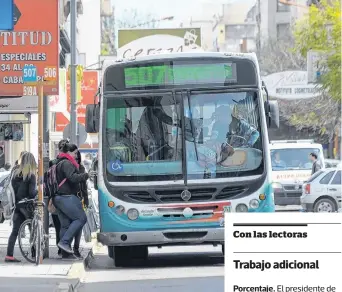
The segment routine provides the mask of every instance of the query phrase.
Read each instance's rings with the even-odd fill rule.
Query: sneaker
[[[83,256],[81,254],[78,249],[74,249],[74,256],[75,256],[79,259],[83,260]]]
[[[75,261],[80,259],[73,254],[68,254],[66,255],[62,255],[62,260],[69,261]]]
[[[21,260],[14,258],[16,257],[10,256],[6,256],[5,258],[5,262],[8,263],[20,263],[21,261]]]
[[[73,254],[73,252],[70,246],[61,242],[59,242],[58,245],[59,248],[64,251],[70,254]]]

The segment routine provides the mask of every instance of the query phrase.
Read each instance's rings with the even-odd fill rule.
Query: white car
[[[330,168],[341,167],[342,164],[340,160],[334,159],[325,159],[325,168]]]
[[[319,171],[312,175],[308,181],[304,183],[302,191],[301,201],[301,205],[304,210],[308,212],[338,212],[341,208],[341,194],[342,190],[341,185],[341,168],[331,168]]]

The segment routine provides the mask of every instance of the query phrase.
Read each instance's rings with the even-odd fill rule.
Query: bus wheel
[[[123,247],[114,247],[114,262],[116,267],[123,267],[128,266],[133,262],[137,261],[142,262],[146,261],[148,257],[148,247],[146,246],[125,246]]]
[[[114,246],[108,246],[108,256],[113,259],[114,259]]]

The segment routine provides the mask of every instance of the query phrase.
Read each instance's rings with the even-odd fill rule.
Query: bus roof
[[[157,60],[163,61],[164,60],[186,59],[197,58],[223,58],[231,57],[235,58],[248,59],[257,64],[259,68],[257,58],[255,53],[243,53],[221,52],[203,52],[195,51],[193,52],[171,53],[166,53],[151,55],[140,56],[132,58],[124,59],[119,58],[115,60],[104,60],[102,67],[103,73],[108,67],[113,66],[117,64],[130,64],[133,62],[145,62]]]

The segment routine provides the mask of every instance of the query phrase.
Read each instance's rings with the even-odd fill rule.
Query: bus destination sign
[[[124,69],[125,79],[125,87],[127,88],[170,85],[207,84],[214,84],[223,85],[228,83],[231,84],[237,83],[236,64],[231,62],[229,63],[199,64],[192,64],[156,65],[136,67],[126,68]]]

